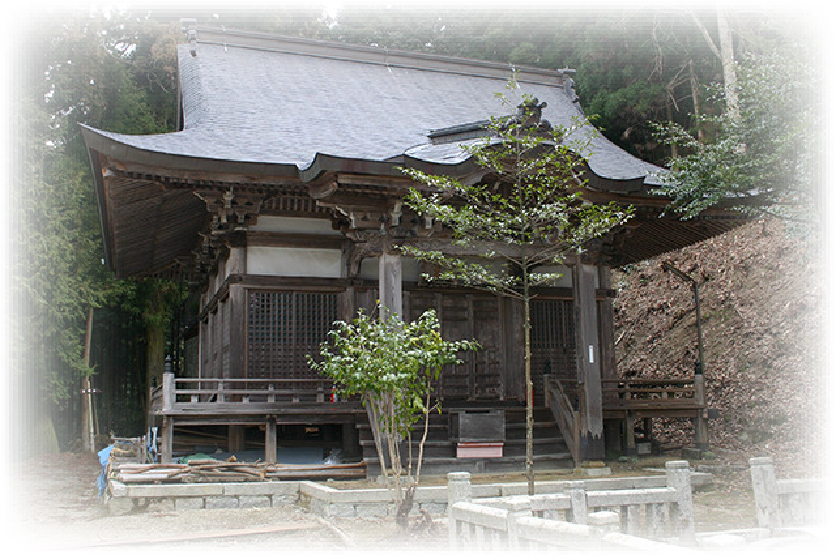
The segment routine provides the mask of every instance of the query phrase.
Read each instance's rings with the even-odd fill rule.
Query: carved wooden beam
[[[215,190],[198,190],[193,193],[206,203],[206,207],[211,217],[211,223],[212,231],[216,233],[226,233],[247,225],[254,221],[260,212],[261,207],[266,197],[265,193],[246,191],[235,191],[234,186],[225,189]]]

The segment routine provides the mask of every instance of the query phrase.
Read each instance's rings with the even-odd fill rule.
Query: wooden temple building
[[[312,372],[305,357],[316,352],[335,319],[351,319],[359,308],[373,310],[378,300],[410,320],[435,307],[446,339],[476,339],[483,349],[465,355],[466,363],[445,370],[438,387],[445,411],[432,418],[424,471],[460,468],[479,472],[524,468],[524,402],[522,318],[519,302],[478,291],[430,284],[420,278],[426,267],[393,251],[392,245],[443,243],[444,230],[410,212],[401,199],[413,184],[399,168],[411,167],[477,182],[485,175],[459,147],[479,133],[471,123],[508,112],[494,97],[504,90],[512,68],[504,64],[190,25],[179,51],[180,130],[158,135],[131,136],[83,127],[95,182],[107,263],[119,277],[166,277],[187,282],[200,299],[198,324],[187,339],[195,356],[152,391],[149,414],[159,428],[163,461],[178,455],[178,436],[190,430],[222,430],[231,451],[264,446],[266,461],[275,461],[277,446],[308,444],[342,449],[345,458],[364,459],[371,470],[377,462],[366,413],[358,401],[334,396],[331,381]],[[603,458],[607,450],[634,451],[634,419],[681,417],[696,419],[704,443],[705,402],[699,375],[678,382],[618,380],[614,352],[611,268],[644,260],[726,231],[740,222],[718,210],[688,221],[660,216],[667,201],[651,192],[659,171],[601,137],[595,139],[587,170],[587,201],[634,205],[637,215],[627,224],[592,244],[582,257],[569,256],[559,285],[540,291],[533,305],[532,342],[536,416],[534,468],[564,467]],[[572,71],[515,67],[520,90],[547,103],[541,116],[556,125],[584,115],[573,88]],[[470,441],[488,441],[502,449],[488,457],[464,450]]]

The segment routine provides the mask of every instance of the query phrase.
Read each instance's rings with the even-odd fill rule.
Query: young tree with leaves
[[[353,322],[336,321],[329,335],[331,341],[322,343],[320,350],[321,363],[309,358],[311,368],[332,378],[339,393],[347,396],[360,395],[368,413],[382,473],[393,493],[397,523],[402,528],[406,527],[418,484],[431,411],[440,409],[440,402],[432,402],[433,381],[437,381],[444,365],[459,363],[457,351],[476,349],[477,343],[470,341],[445,342],[439,332],[440,325],[434,312],[430,310],[421,315],[417,322],[405,323],[395,315],[379,320],[361,312]],[[419,443],[415,474],[412,476],[412,428],[423,417],[424,429]],[[407,462],[405,469],[400,450],[406,441]],[[412,479],[405,489],[403,479]]]
[[[524,96],[516,116],[492,120],[487,127],[488,137],[473,146],[462,146],[488,174],[480,183],[468,184],[446,176],[428,174],[412,169],[402,170],[426,188],[411,190],[406,202],[417,213],[440,222],[451,233],[450,249],[430,251],[404,246],[400,248],[406,253],[443,268],[439,275],[428,279],[451,281],[522,301],[524,315],[524,349],[526,396],[526,470],[529,494],[533,494],[533,399],[531,373],[531,302],[535,297],[534,288],[553,285],[560,276],[553,267],[565,263],[569,254],[582,252],[587,243],[626,221],[631,215],[631,209],[612,204],[600,205],[584,202],[582,193],[585,186],[584,165],[592,135],[580,121],[569,127],[545,125],[534,116],[542,110],[536,99]],[[454,253],[462,247],[483,253],[480,257],[461,257]],[[512,102],[504,95],[498,95],[506,106]],[[507,88],[514,90],[518,87],[512,79]]]

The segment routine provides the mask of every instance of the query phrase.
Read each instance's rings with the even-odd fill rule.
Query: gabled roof
[[[403,161],[409,157],[426,163],[458,165],[468,158],[456,144],[431,145],[429,135],[434,130],[513,113],[523,92],[548,103],[541,116],[554,124],[572,125],[572,118],[584,118],[570,79],[572,71],[516,68],[520,90],[509,95],[510,105],[504,106],[494,96],[505,91],[513,68],[506,64],[402,52],[321,41],[296,39],[199,27],[193,43],[180,45],[178,51],[183,117],[183,130],[159,135],[135,136],[92,130],[102,138],[141,151],[193,158],[295,166],[301,173],[311,168],[318,157],[371,161]],[[594,175],[609,180],[652,180],[650,173],[664,171],[623,151],[602,136],[594,139],[589,164]]]

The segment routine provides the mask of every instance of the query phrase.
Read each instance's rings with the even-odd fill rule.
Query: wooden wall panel
[[[497,400],[506,398],[503,376],[505,361],[503,356],[506,346],[500,299],[490,294],[428,291],[407,291],[408,302],[404,301],[404,307],[409,306],[409,320],[416,320],[422,313],[431,308],[435,310],[441,325],[441,333],[446,341],[475,340],[482,346],[478,352],[461,352],[460,359],[464,362],[459,365],[450,365],[444,368],[440,383],[444,399]]]

